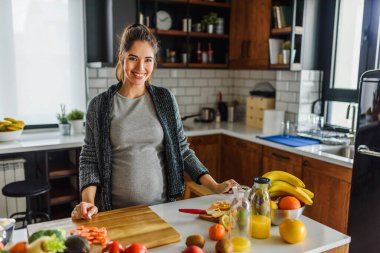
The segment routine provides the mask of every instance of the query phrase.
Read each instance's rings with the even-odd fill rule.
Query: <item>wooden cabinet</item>
[[[285,171],[291,173],[301,179],[302,173],[302,157],[298,155],[284,151],[269,147],[264,146],[263,151],[263,174],[269,171],[278,170]]]
[[[304,157],[303,160],[303,164],[302,179],[308,189],[314,192],[315,196],[313,205],[305,208],[304,216],[305,215],[343,233],[347,233],[348,214],[349,206],[351,184],[352,170],[348,168],[324,162],[323,161]]]
[[[233,178],[239,183],[243,185],[252,186],[254,177],[261,176],[262,173],[261,168],[262,146],[254,143],[236,138],[223,135],[222,137],[221,158],[221,181],[227,180]]]
[[[218,1],[188,0],[139,0],[137,6],[137,12],[143,19],[136,21],[149,26],[159,39],[161,47],[158,63],[158,67],[177,68],[228,68],[228,59],[229,39],[230,5],[229,1]],[[205,16],[211,13],[217,14],[218,22],[222,25],[224,29],[216,29],[217,24],[215,24],[212,33],[208,33],[206,25],[201,24]],[[164,11],[166,16],[164,17],[162,22],[167,22],[166,18],[171,20],[171,24],[164,27],[157,23],[157,17],[156,13],[160,11]],[[186,59],[188,60],[183,60],[183,53],[187,54]],[[149,20],[149,25],[146,21]]]
[[[51,150],[39,152],[39,165],[44,169],[46,177],[51,187],[48,200],[49,212],[51,219],[56,219],[69,217],[73,207],[79,201],[78,177],[80,148],[72,148],[74,149]]]
[[[269,45],[268,41],[269,37],[270,26],[271,0],[239,0],[237,1],[232,1],[231,6],[230,38],[230,68],[235,69],[268,69],[268,55]]]
[[[217,181],[219,181],[219,174],[220,152],[220,143],[221,135],[204,135],[206,136],[201,136],[189,137],[188,140],[190,147],[195,153],[198,158],[204,165],[209,171],[211,176]]]

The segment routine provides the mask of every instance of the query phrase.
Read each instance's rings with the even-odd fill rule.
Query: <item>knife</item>
[[[211,214],[215,212],[216,211],[210,211],[202,209],[188,209],[184,208],[186,209],[178,209],[180,213],[181,212],[193,214]]]

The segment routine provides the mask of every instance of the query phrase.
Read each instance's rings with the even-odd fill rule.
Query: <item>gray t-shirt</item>
[[[163,146],[164,135],[162,127],[158,119],[153,102],[148,92],[144,95],[136,99],[132,99],[122,96],[117,92],[113,99],[113,106],[111,120],[112,169],[112,200],[114,208],[118,208],[141,204],[145,204],[149,205],[166,202],[166,180],[164,166],[164,144]]]

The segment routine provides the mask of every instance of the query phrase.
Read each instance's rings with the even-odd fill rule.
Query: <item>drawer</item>
[[[302,157],[298,155],[281,150],[275,149],[270,147],[264,146],[263,153],[263,155],[270,158],[271,159],[281,160],[285,161],[290,164],[296,165],[297,166],[301,166],[302,162]]]
[[[247,117],[251,116],[255,118],[263,118],[264,116],[264,109],[259,109],[261,108],[257,109],[247,110],[246,113]]]
[[[258,129],[262,129],[263,127],[263,120],[262,118],[258,118],[251,116],[247,116],[246,119],[246,125],[250,127],[252,127]]]
[[[275,104],[275,99],[273,98],[269,98],[254,96],[249,96],[251,97],[247,97],[247,107],[251,108],[252,107],[256,109],[273,109]]]

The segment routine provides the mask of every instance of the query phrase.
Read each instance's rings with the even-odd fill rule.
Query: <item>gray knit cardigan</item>
[[[80,156],[80,161],[79,182],[81,191],[87,187],[93,185],[97,187],[95,202],[100,211],[112,210],[112,166],[110,132],[112,105],[113,97],[123,84],[119,83],[112,86],[106,91],[97,96],[90,102],[86,116],[86,129],[84,143]],[[151,96],[160,122],[164,133],[165,157],[166,189],[168,201],[173,201],[178,197],[182,196],[185,188],[184,183],[184,170],[195,182],[199,183],[199,178],[209,172],[198,159],[188,145],[181,120],[177,103],[174,96],[165,88],[148,85],[147,89]]]

